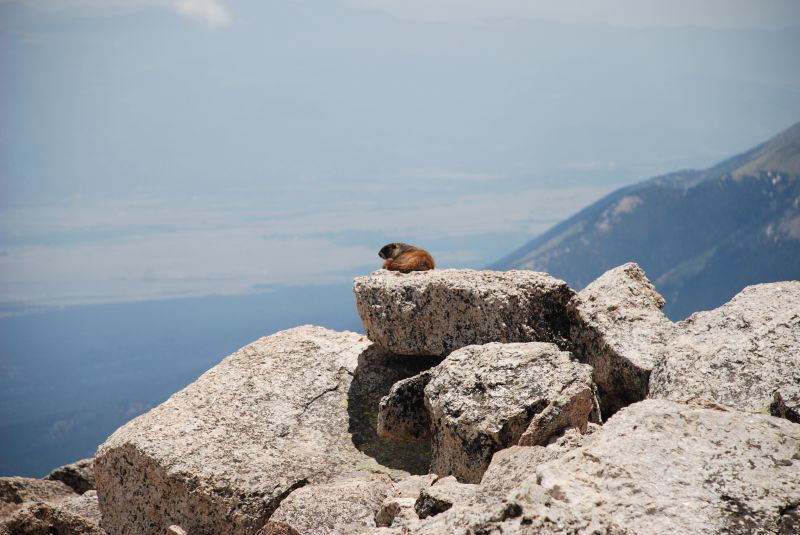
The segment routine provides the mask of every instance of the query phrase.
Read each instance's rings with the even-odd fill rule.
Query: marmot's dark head
[[[379,256],[384,259],[390,259],[395,258],[401,253],[406,251],[416,249],[412,246],[404,243],[392,243],[388,244],[381,248],[379,252]]]

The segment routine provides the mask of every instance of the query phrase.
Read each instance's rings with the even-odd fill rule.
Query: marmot
[[[430,270],[435,268],[435,262],[429,253],[422,249],[403,243],[390,243],[381,248],[378,255],[385,260],[383,267],[384,269],[398,271],[405,273],[412,271],[421,271]]]

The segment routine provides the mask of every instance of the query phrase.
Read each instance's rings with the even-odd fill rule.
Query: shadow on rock
[[[381,438],[377,433],[378,407],[381,398],[388,394],[393,384],[401,380],[415,375],[440,363],[443,359],[439,357],[402,357],[384,353],[374,345],[359,355],[358,364],[354,373],[348,395],[349,430],[355,447],[386,467],[407,471],[411,474],[426,474],[429,470],[431,458],[431,447],[430,440],[415,443]]]

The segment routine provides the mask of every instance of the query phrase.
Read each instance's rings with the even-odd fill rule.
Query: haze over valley
[[[4,309],[210,295],[243,294],[278,285],[341,283],[378,265],[376,251],[387,241],[402,240],[430,248],[442,266],[481,267],[490,263],[616,188],[685,167],[702,170],[789,127],[800,115],[800,66],[797,4],[774,1],[770,13],[752,7],[701,10],[673,5],[670,9],[631,7],[617,24],[600,14],[570,15],[522,9],[513,2],[464,4],[461,19],[417,4],[350,2],[196,2],[196,10],[166,10],[163,4],[121,0],[115,5],[90,0],[64,3],[0,0],[0,71],[4,86],[0,107],[0,303]]]

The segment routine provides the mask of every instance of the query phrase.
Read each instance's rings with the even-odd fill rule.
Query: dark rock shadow
[[[377,433],[378,407],[381,398],[389,393],[392,386],[398,381],[413,376],[438,364],[444,359],[440,357],[418,356],[399,356],[388,354],[373,345],[360,355],[348,393],[348,402],[349,430],[355,447],[385,467],[407,471],[412,474],[425,474],[429,472],[431,456],[431,441],[410,442],[380,438]]]
[[[597,397],[600,405],[599,410],[602,422],[606,421],[618,411],[623,408],[647,398],[649,387],[650,370],[638,367],[613,349],[600,329],[592,325],[590,320],[585,318],[579,309],[579,299],[575,299],[569,305],[566,311],[569,323],[569,343],[560,349],[571,351],[573,358],[579,362],[591,365],[593,369],[592,378],[597,388]]]
[[[636,366],[618,353],[607,343],[604,335],[597,329],[583,322],[577,314],[572,330],[572,353],[575,360],[593,366],[593,380],[597,387],[597,394],[600,405],[600,413],[604,422],[622,408],[648,398],[650,370]]]

